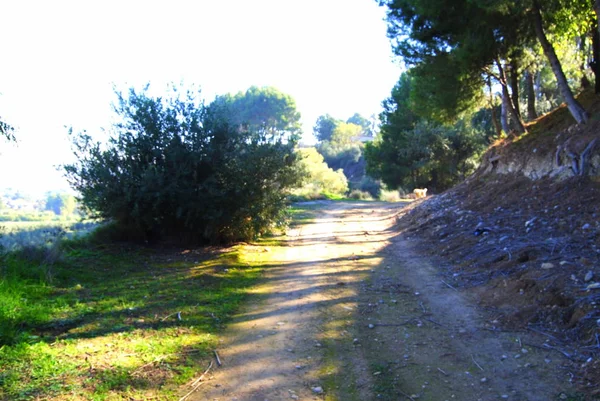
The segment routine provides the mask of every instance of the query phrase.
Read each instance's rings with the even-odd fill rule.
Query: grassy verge
[[[236,247],[225,250],[218,249],[157,251],[144,248],[119,247],[101,248],[71,244],[60,261],[48,267],[12,254],[0,258],[0,400],[45,399],[72,400],[178,399],[179,386],[204,371],[218,340],[218,333],[247,295],[249,289],[260,276],[260,256],[244,247]]]

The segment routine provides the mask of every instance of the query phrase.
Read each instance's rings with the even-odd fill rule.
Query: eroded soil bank
[[[325,202],[305,207],[314,209],[314,221],[294,228],[281,242],[282,246],[254,247],[257,257],[268,258],[267,277],[256,290],[256,296],[235,318],[217,351],[222,365],[211,370],[204,385],[189,399],[200,400],[417,400],[533,400],[576,399],[571,374],[563,366],[565,356],[547,344],[548,335],[527,330],[501,331],[493,311],[479,307],[476,299],[448,283],[433,260],[416,255],[412,241],[404,238],[395,223],[403,204]]]

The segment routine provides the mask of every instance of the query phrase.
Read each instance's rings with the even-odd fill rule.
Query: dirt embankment
[[[498,142],[488,151],[478,172],[458,186],[442,194],[414,203],[401,214],[399,228],[415,241],[422,254],[439,259],[446,282],[470,295],[474,301],[496,315],[497,327],[505,329],[545,332],[549,341],[544,346],[559,349],[570,363],[575,381],[586,394],[599,394],[600,357],[600,212],[600,119],[594,118],[585,126],[571,125],[566,109],[561,108],[529,125],[531,133],[521,138],[511,138]],[[587,108],[599,116],[600,102],[597,97],[583,94]]]

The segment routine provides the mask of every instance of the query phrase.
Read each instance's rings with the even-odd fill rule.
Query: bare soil
[[[447,211],[448,198],[440,196],[417,202],[404,209],[404,204],[323,202],[318,205],[313,222],[297,227],[281,240],[282,246],[253,246],[248,249],[268,261],[267,277],[256,290],[255,298],[234,320],[217,351],[223,365],[211,369],[204,385],[188,399],[197,400],[500,400],[580,400],[587,396],[581,390],[581,362],[575,348],[566,346],[557,333],[540,324],[529,326],[527,318],[508,318],[524,304],[519,301],[537,286],[510,271],[466,264],[467,256],[454,253],[468,248],[479,249],[476,243],[457,244],[473,237],[477,241],[503,235],[498,229],[481,230],[476,236],[470,220],[464,222],[464,236],[454,235],[462,216],[473,217],[467,208]],[[540,263],[538,247],[530,244],[532,248],[500,250],[497,255],[513,255],[494,263],[526,259]],[[545,275],[558,271],[560,260],[551,259],[555,267],[551,269],[534,268]],[[558,252],[560,244],[547,246]],[[555,290],[553,299],[563,295]],[[486,257],[498,258],[483,251]]]

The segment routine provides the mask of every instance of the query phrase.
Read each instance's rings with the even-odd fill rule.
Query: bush
[[[174,237],[181,240],[223,242],[251,239],[282,222],[287,189],[297,184],[300,178],[293,149],[297,137],[279,126],[270,127],[263,124],[263,129],[250,131],[239,125],[232,125],[227,118],[227,105],[221,100],[217,108],[208,109],[190,92],[165,99],[148,96],[146,89],[139,93],[131,89],[127,97],[118,93],[118,104],[114,107],[123,122],[115,124],[109,143],[105,146],[95,142],[86,134],[75,135],[73,143],[79,162],[64,167],[72,188],[80,192],[83,206],[95,212],[95,216],[113,221],[118,227],[147,240]]]
[[[357,189],[364,192],[368,192],[373,198],[378,198],[380,194],[382,188],[381,182],[372,178],[369,176],[364,176],[360,181],[353,189]]]
[[[381,190],[381,192],[379,198],[381,201],[388,202],[397,202],[401,201],[400,195],[399,191],[398,191]]]
[[[349,193],[348,198],[352,199],[361,200],[373,200],[373,198],[369,192],[363,191],[356,189],[354,190],[353,190]]]
[[[302,197],[306,199],[316,199],[337,198],[343,196],[348,190],[348,183],[342,169],[335,171],[326,164],[322,155],[318,153],[315,148],[306,148],[297,150],[300,158],[299,164],[304,177],[301,187],[297,188],[293,191],[293,195]]]

